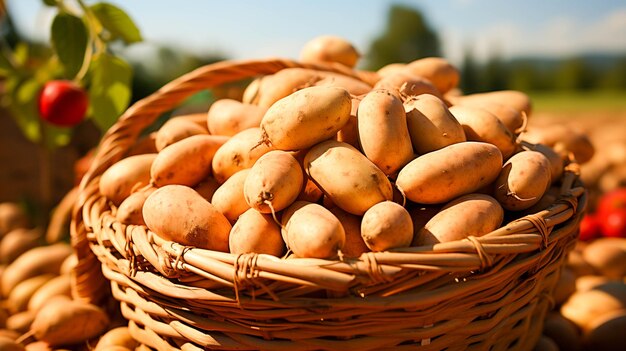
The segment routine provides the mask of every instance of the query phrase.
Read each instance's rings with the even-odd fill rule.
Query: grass
[[[559,91],[557,92],[533,92],[529,93],[535,111],[555,113],[578,112],[626,112],[626,91],[600,91],[578,92],[565,92]]]

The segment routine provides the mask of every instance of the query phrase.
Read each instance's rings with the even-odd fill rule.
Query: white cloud
[[[516,25],[508,22],[502,22],[483,27],[471,32],[462,32],[451,29],[444,31],[442,36],[444,40],[446,57],[457,63],[463,58],[464,45],[472,44],[474,56],[478,60],[483,60],[488,58],[496,52],[505,57],[537,55],[559,56],[598,51],[609,52],[626,52],[626,8],[615,10],[596,21],[586,23],[573,17],[565,16],[556,17],[545,23],[536,27]]]

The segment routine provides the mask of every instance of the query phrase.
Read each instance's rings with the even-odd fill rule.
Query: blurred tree
[[[473,53],[470,47],[466,47],[464,51],[463,61],[461,67],[461,73],[460,86],[462,91],[466,94],[474,93],[478,91],[479,77],[480,73],[480,69],[473,55]]]
[[[565,60],[556,73],[555,80],[555,88],[566,90],[586,90],[591,89],[594,85],[595,75],[593,71],[586,63],[583,59],[577,58],[574,58]]]
[[[604,72],[598,82],[598,88],[610,90],[626,90],[626,56],[619,59],[608,69]]]
[[[506,89],[508,80],[507,73],[507,69],[506,65],[503,61],[500,54],[498,52],[490,57],[484,66],[480,81],[479,89],[482,91],[493,91]]]
[[[365,59],[367,69],[376,70],[390,63],[406,63],[420,58],[441,55],[439,39],[436,33],[430,26],[420,11],[413,8],[401,5],[392,5],[388,14],[387,27],[384,33],[374,40],[371,44]]]

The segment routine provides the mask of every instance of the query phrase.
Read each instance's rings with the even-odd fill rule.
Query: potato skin
[[[115,215],[117,220],[124,224],[146,225],[143,218],[142,209],[146,199],[157,188],[151,187],[149,188],[140,190],[130,195],[119,206]]]
[[[212,163],[212,167],[214,178],[220,183],[224,183],[228,178],[242,169],[251,168],[256,161],[263,155],[274,148],[259,142],[262,140],[262,132],[260,128],[250,128],[236,134],[227,141],[218,149],[213,157]]]
[[[406,114],[407,123],[413,147],[416,153],[423,154],[440,149],[446,146],[457,143],[466,141],[466,137],[463,128],[449,110],[443,101],[436,96],[428,94],[424,94],[419,96],[413,97],[404,102],[404,107]]]
[[[31,328],[35,336],[38,340],[47,342],[48,344],[57,346],[62,345],[75,344],[86,340],[101,334],[105,330],[109,323],[109,319],[104,311],[93,305],[77,301],[57,301],[44,306],[37,314],[32,324]]]
[[[471,193],[493,182],[498,175],[502,166],[502,155],[499,149],[491,144],[479,142],[467,142],[454,144],[421,156],[407,164],[399,173],[395,184],[409,200],[423,204],[434,204],[447,202],[461,195]]]
[[[426,79],[406,72],[399,71],[383,77],[374,85],[374,90],[381,89],[387,90],[398,97],[407,100],[413,97],[424,94],[428,94],[436,96],[441,99],[443,99],[442,95],[432,83]]]
[[[262,119],[261,124],[265,141],[269,142],[274,148],[287,151],[304,149],[332,137],[347,123],[350,116],[351,106],[350,94],[344,88],[321,86],[315,86],[300,90],[278,101],[270,107]]]
[[[301,89],[313,86],[313,84],[325,77],[321,72],[316,70],[303,68],[286,68],[274,74],[262,77],[258,81],[254,81],[248,86],[244,92],[243,102],[254,104],[266,109],[279,100]]]
[[[285,252],[285,246],[281,234],[281,229],[272,216],[273,215],[263,214],[253,209],[249,209],[241,215],[233,226],[229,238],[229,248],[231,253],[236,254],[252,253],[267,254],[279,257]]]
[[[394,248],[409,247],[413,238],[413,224],[410,215],[406,209],[399,204],[389,201],[384,201],[373,206],[365,212],[361,224],[361,235],[368,248],[375,252],[379,252]]]
[[[286,241],[289,248],[297,257],[320,258],[331,258],[336,257],[339,251],[345,243],[345,232],[343,226],[335,216],[328,210],[320,205],[303,201],[297,201],[284,211],[282,221],[283,227],[282,234]]]
[[[297,160],[289,153],[281,150],[273,150],[260,157],[250,170],[245,180],[243,187],[244,198],[248,205],[260,212],[265,213],[271,213],[274,211],[281,211],[295,201],[299,194],[302,188],[304,180],[304,175],[301,167]]]
[[[99,185],[100,193],[106,197],[117,206],[130,195],[133,188],[144,186],[150,184],[150,172],[151,166],[158,154],[146,154],[131,156],[123,159],[114,164],[103,173],[100,179]]]
[[[457,106],[450,107],[450,111],[463,127],[467,140],[491,143],[499,148],[504,159],[508,159],[515,151],[517,146],[515,142],[515,137],[497,117],[488,111],[477,107],[465,106]]]
[[[350,213],[361,216],[368,209],[376,203],[392,199],[392,185],[382,171],[355,148],[348,144],[332,140],[328,140],[312,147],[306,155],[304,162],[306,172],[309,176],[318,186],[337,206]]]
[[[208,134],[207,129],[186,118],[179,117],[175,117],[164,123],[156,133],[155,144],[157,151],[161,151],[166,147],[190,136]]]
[[[233,99],[220,99],[213,103],[209,109],[208,114],[206,119],[209,132],[213,135],[219,135],[232,136],[246,129],[252,128],[260,126],[260,122],[267,109],[255,105],[243,103]]]
[[[395,173],[413,158],[413,149],[407,125],[406,115],[401,100],[386,90],[374,90],[366,95],[360,103],[357,117],[359,141],[364,154],[379,168],[387,175]]]
[[[234,223],[240,215],[250,208],[248,204],[246,203],[243,190],[245,181],[250,170],[247,168],[236,173],[228,179],[216,190],[211,199],[211,204],[227,218],[232,223]]]
[[[53,245],[37,247],[30,250],[21,255],[6,268],[1,277],[1,288],[4,297],[8,296],[11,291],[18,283],[35,276],[48,273],[53,274],[59,274],[60,268],[65,259],[73,252],[72,248],[66,243],[58,243]]]
[[[524,112],[528,118],[531,114],[532,105],[530,98],[523,92],[512,90],[502,90],[500,91],[496,91],[458,96],[451,98],[454,105],[483,105],[491,103],[496,103],[508,106],[520,112]]]
[[[526,209],[539,202],[543,195],[551,184],[550,163],[548,159],[541,153],[534,151],[522,151],[511,157],[504,165],[496,181],[495,191],[494,196],[502,205],[506,209],[512,211],[517,211]]]
[[[493,198],[487,195],[481,194],[469,194],[460,197],[447,204],[425,224],[425,226],[418,232],[414,242],[417,246],[430,245],[441,242],[461,240],[469,236],[474,236],[478,237],[488,233],[500,227],[503,219],[504,211],[498,202]]]
[[[191,187],[196,185],[206,178],[207,178],[211,171],[211,166],[213,158],[218,149],[229,139],[223,136],[203,135],[195,135],[184,139],[163,149],[154,160],[150,170],[151,178],[151,182],[158,187],[174,184],[190,186]]]
[[[354,67],[359,59],[360,55],[353,45],[345,39],[337,36],[329,35],[323,35],[314,38],[305,44],[300,53],[300,58],[301,62],[309,63],[330,62],[337,62],[349,67]]]
[[[143,207],[143,216],[148,228],[159,236],[166,240],[170,240],[184,245],[219,251],[228,252],[228,236],[231,229],[231,225],[226,217],[220,213],[217,209],[191,188],[180,185],[166,185],[152,193],[146,200]]]
[[[460,73],[456,67],[455,67],[446,60],[438,57],[427,57],[410,62],[404,69],[406,71],[414,75],[422,77],[428,80],[443,94],[456,87],[460,79]]]

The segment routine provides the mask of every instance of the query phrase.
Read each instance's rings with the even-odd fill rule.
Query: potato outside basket
[[[172,109],[193,93],[243,79],[273,73],[288,67],[306,67],[349,75],[373,84],[377,78],[375,74],[350,70],[338,65],[310,65],[282,59],[226,61],[202,67],[171,82],[152,95],[134,104],[103,137],[92,167],[82,181],[72,220],[72,243],[80,260],[74,275],[73,293],[76,297],[100,305],[114,304],[128,321],[131,334],[143,344],[159,350],[385,350],[530,350],[539,338],[545,314],[554,303],[551,295],[567,253],[573,248],[578,234],[578,225],[586,206],[586,192],[577,179],[579,165],[570,162],[563,177],[560,198],[546,209],[512,222],[484,236],[430,246],[409,248],[389,252],[367,253],[356,259],[331,260],[311,259],[279,259],[271,256],[252,254],[238,255],[189,247],[163,240],[142,226],[120,224],[114,217],[115,209],[98,191],[98,182],[103,172],[123,157],[142,131],[163,113]]]

